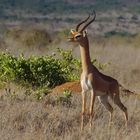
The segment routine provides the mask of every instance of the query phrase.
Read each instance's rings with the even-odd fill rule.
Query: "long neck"
[[[86,38],[86,42],[82,43],[80,43],[80,49],[81,57],[82,65],[82,69],[84,72],[88,72],[92,64],[91,63],[90,55],[89,50],[89,43],[88,38]]]

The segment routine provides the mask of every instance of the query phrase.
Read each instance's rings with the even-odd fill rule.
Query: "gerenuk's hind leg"
[[[99,99],[100,101],[107,110],[108,110],[110,114],[109,127],[112,121],[113,111],[113,109],[108,100],[108,96],[106,95],[102,96],[100,96]]]
[[[126,125],[127,127],[128,118],[128,114],[127,109],[123,104],[120,99],[119,93],[119,89],[118,88],[114,94],[113,94],[112,98],[114,102],[124,113]]]

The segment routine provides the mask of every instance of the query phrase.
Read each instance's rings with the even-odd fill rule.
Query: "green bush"
[[[0,56],[0,80],[5,82],[9,81],[13,81],[17,83],[23,84],[28,86],[37,87],[42,87],[47,85],[49,87],[53,87],[57,85],[61,84],[67,81],[69,81],[76,80],[78,77],[76,72],[78,71],[78,64],[77,66],[78,59],[74,58],[72,55],[72,51],[64,51],[60,49],[58,49],[60,56],[59,58],[56,58],[52,56],[42,56],[40,57],[32,56],[28,58],[26,58],[22,55],[21,55],[18,57],[12,56],[11,54],[7,53],[1,53]]]

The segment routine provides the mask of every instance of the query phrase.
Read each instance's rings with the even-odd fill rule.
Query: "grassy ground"
[[[34,94],[30,95],[25,94],[26,89],[17,86],[12,84],[9,87],[12,91],[7,93],[5,89],[1,89],[0,94],[0,139],[5,140],[32,140],[30,139],[39,140],[46,140],[50,139],[57,140],[104,140],[121,140],[119,139],[128,140],[138,140],[140,137],[140,119],[139,115],[140,111],[139,104],[140,106],[140,98],[133,96],[124,96],[123,91],[121,95],[122,101],[128,109],[129,119],[127,128],[125,128],[124,121],[124,117],[122,112],[113,104],[114,110],[113,124],[110,128],[108,127],[109,115],[102,105],[96,99],[95,110],[94,124],[91,132],[89,129],[88,118],[87,116],[85,120],[86,124],[83,131],[80,130],[80,124],[81,102],[81,95],[73,93],[71,98],[66,101],[59,98],[63,96],[62,91],[59,95],[52,92],[48,95],[42,100],[38,101],[34,98]],[[104,69],[104,73],[114,77],[122,84],[126,87],[133,91],[134,90],[139,93],[140,89],[139,84],[140,86],[139,76],[140,78],[140,49],[129,46],[117,47],[112,44],[108,46],[98,46],[92,43],[91,44],[91,56],[99,60],[100,62],[107,63]],[[73,53],[78,56],[79,54],[79,47],[73,49]]]
[[[43,140],[54,139],[61,140],[59,139],[70,140],[88,140],[86,139],[93,140],[104,140],[102,139],[111,140],[117,140],[121,139],[126,140],[138,140],[140,136],[140,120],[139,116],[140,108],[139,110],[140,99],[133,96],[127,97],[123,97],[122,100],[125,105],[128,109],[129,117],[128,127],[126,129],[124,123],[124,118],[122,113],[119,109],[114,106],[115,109],[114,114],[113,123],[111,127],[108,127],[109,115],[107,111],[103,108],[96,99],[95,111],[94,124],[90,132],[88,121],[88,116],[85,121],[86,125],[83,131],[80,130],[80,122],[81,102],[81,98],[80,94],[72,94],[71,101],[69,104],[65,104],[62,102],[57,103],[57,98],[62,95],[49,94],[43,101],[37,101],[33,99],[21,95],[21,90],[17,96],[12,99],[8,95],[1,97],[0,102],[0,115],[1,113],[0,122],[0,139],[5,140],[20,140],[18,139],[27,140],[32,140],[30,139],[39,140]]]

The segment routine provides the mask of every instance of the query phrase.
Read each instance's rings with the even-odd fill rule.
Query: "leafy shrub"
[[[67,81],[70,81],[75,80],[78,78],[77,73],[74,73],[75,70],[76,72],[78,68],[77,64],[78,60],[72,56],[72,51],[64,51],[60,49],[58,49],[59,55],[60,53],[60,58],[55,58],[52,56],[44,56],[38,57],[32,56],[28,58],[26,58],[22,55],[21,55],[18,57],[12,56],[11,54],[7,53],[1,53],[0,56],[0,80],[3,81],[12,81],[26,85],[30,85],[34,87],[42,87],[47,85],[49,87],[53,87],[57,85],[61,84]]]
[[[80,60],[76,58],[72,55],[72,50],[67,51],[63,51],[63,50],[58,48],[58,51],[60,55],[61,56],[60,61],[62,67],[62,71],[64,71],[67,76],[65,77],[67,77],[67,81],[73,81],[79,78],[79,75],[81,64]]]

